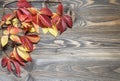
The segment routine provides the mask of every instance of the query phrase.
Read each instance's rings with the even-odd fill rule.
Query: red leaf
[[[7,63],[7,68],[9,72],[12,72],[12,68],[11,61],[10,59]]]
[[[33,22],[41,27],[46,27],[42,24],[41,20],[38,19],[38,15],[34,16],[32,16]]]
[[[63,5],[61,4],[59,4],[57,10],[57,14],[62,15],[63,13]]]
[[[69,15],[64,15],[63,18],[66,23],[70,29],[71,27],[72,29],[73,24],[72,19]]]
[[[3,58],[2,58],[1,62],[1,66],[4,67],[6,67],[8,60],[8,59],[9,58],[5,57]]]
[[[62,27],[61,20],[60,18],[57,22],[58,23],[55,23],[58,30],[60,31]]]
[[[41,8],[40,13],[44,15],[51,16],[52,16],[52,13],[50,9],[46,7],[47,8]]]
[[[67,26],[64,20],[62,19],[60,19],[56,24],[57,29],[61,32],[59,33],[62,34],[67,28]]]
[[[19,8],[19,11],[23,13],[21,14],[30,15],[29,11],[25,8]]]
[[[16,12],[18,12],[22,15],[20,16],[23,16],[25,19],[21,21],[27,22],[31,22],[32,21],[32,17],[28,10],[27,10],[24,8],[19,8],[19,11]]]
[[[27,19],[28,16],[23,14],[19,11],[17,11],[17,15],[20,21],[25,21],[23,20]]]
[[[32,34],[30,35],[25,36],[33,43],[37,43],[40,39],[41,38],[37,35]]]
[[[24,63],[22,58],[18,55],[16,47],[15,49],[14,47],[12,55],[21,65],[25,66],[25,63]]]
[[[66,32],[67,26],[64,20],[63,19],[61,20],[62,28],[60,30],[60,34],[62,34],[65,30]]]
[[[11,60],[11,61],[13,64],[14,65],[17,76],[20,77],[20,71],[21,73],[20,68],[20,67],[19,63],[14,60]]]
[[[32,21],[32,17],[28,17],[24,22],[27,22],[28,23]]]
[[[23,66],[27,66],[26,65],[23,61],[19,61],[19,64]]]
[[[13,18],[14,16],[12,14],[8,14],[2,17],[2,19],[3,21],[7,19],[9,20]]]
[[[52,27],[50,18],[48,16],[44,15],[40,14],[42,15],[39,15],[39,20],[41,20],[42,24],[47,27]]]
[[[18,7],[21,8],[27,8],[31,7],[31,4],[26,0],[19,0],[17,4]]]
[[[20,38],[23,46],[29,50],[29,51],[33,51],[33,45],[31,41],[26,37],[25,36],[21,36]]]
[[[34,23],[39,25],[38,15],[34,15],[36,16],[32,16],[32,19]]]
[[[56,24],[60,18],[58,15],[56,17],[55,15],[52,19],[52,24]]]

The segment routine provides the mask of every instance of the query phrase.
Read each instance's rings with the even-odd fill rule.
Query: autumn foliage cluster
[[[17,3],[17,9],[13,9],[15,10],[11,13],[4,14],[0,22],[1,35],[0,40],[1,44],[1,48],[5,55],[4,56],[1,61],[1,63],[2,67],[6,67],[10,73],[12,72],[16,73],[17,76],[20,76],[21,70],[20,71],[20,66],[25,66],[27,62],[31,62],[32,60],[30,53],[31,52],[35,49],[34,43],[35,44],[37,44],[39,41],[40,40],[39,29],[41,29],[45,34],[48,33],[52,34],[54,36],[58,36],[56,35],[61,34],[68,28],[66,27],[72,28],[72,20],[70,16],[63,13],[64,11],[64,9],[62,3],[58,4],[58,6],[55,13],[52,12],[47,6],[42,8],[38,9],[32,6],[28,1],[24,0],[19,0]],[[12,49],[10,53],[8,54],[6,53],[6,49],[7,47],[11,47]]]

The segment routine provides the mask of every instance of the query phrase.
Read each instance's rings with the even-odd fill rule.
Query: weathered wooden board
[[[50,35],[41,35],[41,41],[36,45],[37,47],[36,49],[32,54],[33,59],[33,63],[29,64],[28,65],[27,67],[23,69],[22,78],[18,79],[11,75],[5,75],[8,73],[1,69],[0,72],[0,81],[52,81],[120,81],[120,0],[63,0],[66,10],[66,12],[71,12],[70,14],[72,15],[75,20],[75,23],[73,29],[69,29],[59,37],[55,38]],[[10,78],[9,80],[4,78],[6,77]]]

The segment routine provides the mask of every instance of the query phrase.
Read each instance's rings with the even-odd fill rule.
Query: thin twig
[[[0,32],[0,37],[2,37],[3,33],[3,31],[2,27],[0,27],[1,33]],[[2,16],[4,16],[5,12],[5,8],[3,8],[2,11]],[[0,44],[1,54],[2,54],[3,49],[1,44]],[[1,20],[0,23],[2,22]],[[1,43],[1,39],[0,42]]]
[[[61,0],[55,1],[48,1],[42,0],[44,1],[29,1],[30,3],[35,2],[48,3],[61,3]],[[13,1],[11,2],[10,2],[3,4],[3,8],[7,7],[5,6],[7,5],[18,2],[19,1]]]

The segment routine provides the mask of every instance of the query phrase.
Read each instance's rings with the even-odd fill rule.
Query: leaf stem
[[[9,58],[9,56],[5,50],[3,50],[4,54]]]

